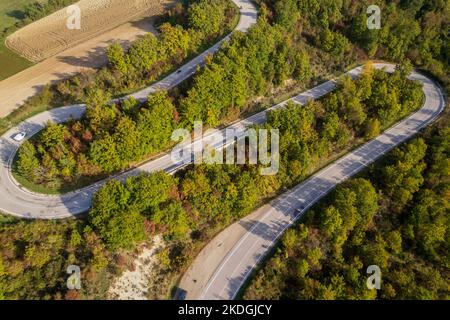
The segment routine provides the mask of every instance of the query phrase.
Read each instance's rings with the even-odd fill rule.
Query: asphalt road
[[[444,109],[445,101],[440,87],[428,78],[414,71],[409,78],[423,83],[423,90],[426,99],[422,108],[383,133],[312,176],[302,183],[223,231],[205,247],[185,274],[180,283],[180,288],[186,291],[186,299],[234,299],[242,285],[249,276],[254,268],[273,246],[287,228],[291,226],[308,209],[339,184],[346,180],[389,151],[415,134],[435,120]],[[313,97],[333,88],[333,83],[327,83],[310,91]],[[389,72],[393,69],[392,65],[376,64],[377,68],[386,66]],[[305,94],[293,100],[304,102]],[[358,68],[350,72],[355,76],[360,72]]]
[[[25,131],[28,138],[41,131],[49,120],[58,123],[66,122],[70,118],[78,119],[84,114],[86,106],[82,103],[53,109],[39,114],[24,121],[1,136],[0,141],[0,212],[24,218],[37,219],[58,219],[70,217],[85,212],[89,209],[93,194],[106,182],[102,181],[77,191],[62,195],[52,196],[34,193],[21,186],[12,176],[11,167],[14,157],[21,144],[11,138],[19,132]],[[128,95],[140,100],[145,100],[148,95],[158,90],[166,90],[174,87],[194,74],[199,66],[203,64],[207,55],[213,54],[220,48],[224,41],[228,41],[230,34],[216,44],[165,78],[149,87],[133,94]],[[240,9],[240,19],[234,31],[246,32],[257,21],[257,8],[248,0],[232,0]],[[177,168],[172,163],[168,164],[169,157],[163,157],[145,165],[139,168],[112,178],[124,179],[129,176],[138,174],[143,171],[150,171],[165,170],[172,171]]]

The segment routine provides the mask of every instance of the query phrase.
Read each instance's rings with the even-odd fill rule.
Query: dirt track
[[[154,13],[145,12],[141,11],[139,16],[134,19],[100,35],[90,39],[41,62],[11,77],[0,82],[0,117],[4,117],[23,104],[27,99],[40,91],[44,85],[56,81],[69,77],[83,70],[95,68],[104,65],[106,59],[104,51],[105,47],[111,42],[118,41],[125,45],[140,36],[148,32],[155,32],[153,25]],[[173,3],[173,1],[163,1],[167,4]]]
[[[38,62],[48,58],[113,29],[125,23],[144,17],[161,14],[163,12],[168,1],[162,0],[129,0],[125,1],[119,0],[81,0],[75,4],[81,9],[81,30],[70,30],[66,25],[67,21],[70,16],[65,8],[54,13],[19,30],[9,36],[6,40],[6,45],[11,49],[33,62]]]

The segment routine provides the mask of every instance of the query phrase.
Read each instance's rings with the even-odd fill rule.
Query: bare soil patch
[[[152,274],[152,270],[155,263],[158,263],[157,258],[157,253],[164,245],[162,238],[158,236],[154,239],[153,246],[149,248],[145,247],[133,263],[133,268],[127,270],[119,277],[115,280],[109,290],[108,295],[109,299],[118,300],[146,300],[147,298],[148,283]]]

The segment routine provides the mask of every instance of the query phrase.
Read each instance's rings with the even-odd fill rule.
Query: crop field
[[[24,58],[8,49],[4,44],[4,39],[0,38],[0,80],[4,79],[31,65],[31,63]],[[21,10],[26,5],[34,2],[36,0],[0,0],[0,32],[4,30],[4,29],[13,25],[17,22],[21,20]]]
[[[141,18],[160,14],[164,11],[165,7],[170,1],[160,0],[130,0],[126,1],[116,0],[82,0],[76,3],[79,7],[81,11],[81,30],[71,30],[65,26],[69,16],[65,9],[60,10],[44,18],[32,23],[10,35],[6,40],[7,46],[29,60],[35,62],[41,61],[104,33],[130,21],[137,20]]]
[[[62,26],[61,30],[49,29],[43,30],[42,24],[55,29],[57,12],[32,23],[10,35],[13,37],[35,31],[35,26],[47,33],[54,31],[67,37],[64,41],[55,46],[51,37],[41,37],[41,44],[28,37],[31,45],[35,45],[35,48],[49,48],[49,52],[41,52],[44,56],[59,50],[64,50],[44,60],[34,64],[8,49],[1,43],[0,50],[5,50],[5,58],[0,55],[0,94],[3,98],[0,104],[0,117],[4,117],[20,106],[29,98],[40,92],[44,85],[61,80],[87,70],[91,70],[103,66],[106,62],[105,48],[114,41],[121,43],[125,46],[137,38],[149,32],[157,33],[154,27],[154,18],[176,3],[176,0],[134,0],[130,1],[106,0],[83,0],[78,2],[82,10],[81,24],[82,30],[69,30],[77,33],[71,38],[64,30],[69,31],[66,27],[66,19],[58,20]],[[59,10],[65,14],[67,10]],[[12,9],[5,9],[6,13]],[[36,33],[36,38],[40,36]],[[4,71],[9,68],[9,72]],[[3,72],[6,76],[2,77]],[[22,51],[20,54],[25,55]]]

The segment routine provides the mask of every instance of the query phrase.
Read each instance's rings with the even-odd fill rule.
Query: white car
[[[21,132],[17,133],[16,135],[14,135],[13,139],[18,142],[19,142],[23,141],[26,136],[26,132]]]

